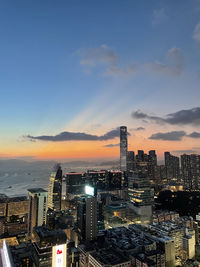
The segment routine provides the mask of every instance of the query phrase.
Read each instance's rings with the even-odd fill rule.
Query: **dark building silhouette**
[[[85,173],[81,172],[68,172],[70,173],[66,173],[66,194],[69,198],[70,195],[82,194],[84,193],[85,177]]]
[[[128,151],[127,154],[127,171],[134,171],[135,169],[135,155],[134,151]]]
[[[156,181],[156,174],[157,158],[156,151],[154,150],[150,150],[148,156],[148,178],[149,176],[152,180]]]

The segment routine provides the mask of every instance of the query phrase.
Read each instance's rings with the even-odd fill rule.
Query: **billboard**
[[[63,245],[58,245],[53,247],[52,250],[52,267],[66,267],[66,244],[61,244]]]
[[[86,185],[85,188],[85,194],[89,195],[94,196],[94,187],[92,187],[88,185]]]

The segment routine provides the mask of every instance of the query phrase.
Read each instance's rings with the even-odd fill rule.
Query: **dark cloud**
[[[119,147],[120,145],[120,143],[116,143],[118,144],[109,144],[102,146],[105,147],[110,147],[108,148],[115,147]]]
[[[195,138],[200,138],[200,133],[198,132],[192,132],[192,133],[188,135],[188,137]]]
[[[171,131],[173,132],[159,133],[161,132],[153,134],[151,134],[153,135],[149,137],[149,139],[154,140],[158,140],[173,141],[178,141],[182,140],[183,137],[187,135],[186,134],[184,131]]]
[[[162,123],[165,121],[160,117],[156,116],[152,116],[140,111],[141,110],[137,110],[137,111],[132,112],[132,117],[138,119],[142,119],[143,121],[145,120],[149,120],[154,121],[158,123]]]
[[[172,152],[180,154],[188,154],[195,153],[198,151],[192,150],[176,150],[172,151]]]
[[[142,131],[146,129],[143,127],[139,127],[130,129],[132,131]]]
[[[138,119],[143,119],[153,121],[160,124],[167,123],[174,125],[180,124],[184,125],[185,124],[189,124],[200,125],[200,107],[195,107],[197,108],[194,108],[186,110],[181,110],[174,113],[167,114],[166,117],[152,116],[142,112],[139,110],[136,111],[132,113],[132,117]]]
[[[46,141],[51,141],[55,142],[64,141],[104,141],[113,139],[117,137],[119,137],[120,133],[119,127],[108,132],[101,136],[93,135],[85,133],[79,132],[66,132],[66,131],[53,136],[50,135],[34,136],[29,135],[25,136],[25,138],[30,140],[31,141],[35,140]],[[129,132],[128,135],[130,135]]]

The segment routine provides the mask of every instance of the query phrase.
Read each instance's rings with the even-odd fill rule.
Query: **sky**
[[[99,1],[89,0],[42,0],[23,0],[13,1],[2,0],[0,4],[0,158],[62,159],[82,159],[119,158],[119,126],[126,125],[130,134],[128,140],[130,150],[142,149],[146,151],[155,149],[161,159],[165,150],[177,155],[185,153],[200,153],[200,0],[194,0],[103,0]]]

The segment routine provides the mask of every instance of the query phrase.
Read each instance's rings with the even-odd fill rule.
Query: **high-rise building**
[[[85,177],[85,173],[83,172],[68,172],[70,173],[66,173],[66,195],[68,198],[72,198],[76,195],[82,194],[84,193]]]
[[[120,169],[122,172],[127,171],[127,149],[128,145],[127,138],[127,127],[125,126],[121,126],[120,129]]]
[[[170,152],[165,152],[164,155],[165,160],[166,174],[167,180],[170,181],[170,180],[176,178],[174,179],[179,179],[180,177],[180,173],[179,158],[170,154]]]
[[[189,259],[194,259],[195,257],[195,235],[191,235],[187,234],[183,237],[183,251],[184,251],[186,255],[185,255],[186,257],[184,258]]]
[[[84,240],[92,240],[96,238],[97,234],[97,213],[98,209],[97,204],[97,197],[91,193],[91,195],[87,195],[80,197],[77,207],[77,220],[78,230],[80,237]],[[92,188],[93,187],[88,187],[90,192],[90,188],[92,193]]]
[[[145,151],[141,150],[138,150],[138,152],[136,156],[136,168],[137,172],[143,173],[145,175],[149,174],[148,173],[148,155],[143,152]]]
[[[138,153],[136,157],[137,159],[137,161],[142,162],[146,161],[145,160],[145,155],[143,150],[138,150]]]
[[[108,185],[108,189],[111,190],[119,190],[121,189],[122,179],[122,175],[121,171],[111,171],[107,172]]]
[[[62,170],[60,164],[56,164],[53,169],[52,174],[51,172],[50,178],[48,190],[48,208],[49,208],[56,211],[60,211],[61,209],[62,188]]]
[[[148,177],[145,175],[141,173],[133,173],[133,174],[129,176],[129,178],[128,193],[130,202],[129,206],[139,215],[146,216],[151,216],[152,214],[152,208],[154,200],[154,194],[153,190],[150,186],[150,182]]]
[[[157,158],[156,151],[154,150],[150,150],[148,156],[148,175],[155,183],[156,179],[156,174]]]
[[[190,190],[199,190],[200,188],[200,155],[194,154],[189,155],[183,154],[185,155],[181,155],[181,167],[184,185],[184,188]]]
[[[156,167],[157,163],[157,158],[156,151],[154,150],[150,150],[149,153],[149,161],[151,161]]]
[[[15,234],[24,233],[27,231],[27,218],[29,207],[29,201],[26,196],[21,196],[17,197],[7,197],[1,198],[0,196],[0,235],[6,233],[11,236]]]
[[[28,225],[28,233],[32,235],[33,229],[36,226],[41,226],[46,223],[47,202],[47,191],[41,188],[34,188],[32,189],[28,189],[29,203]]]
[[[90,185],[95,187],[99,190],[103,190],[107,189],[108,185],[107,176],[107,172],[103,170],[102,171],[88,170],[85,174],[85,182]]]
[[[134,171],[135,169],[135,155],[134,151],[128,151],[127,154],[127,171]]]
[[[39,227],[35,227],[33,233],[32,243],[35,251],[34,255],[35,261],[35,265],[33,266],[36,266],[41,267],[39,266],[65,267],[67,266],[66,261],[66,244],[67,238],[66,233],[62,230],[61,229],[55,230],[50,230],[45,227],[46,226],[43,226]]]

